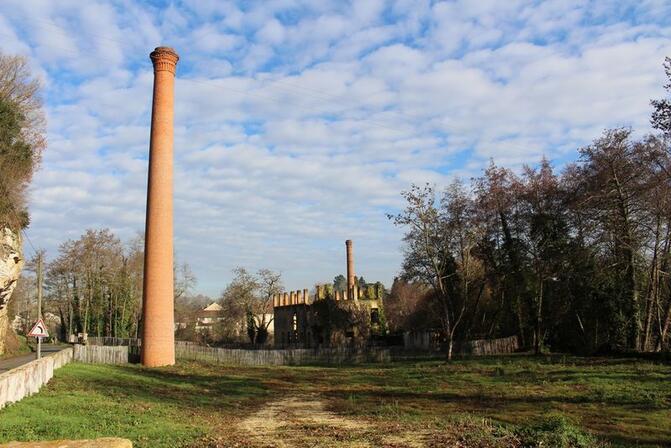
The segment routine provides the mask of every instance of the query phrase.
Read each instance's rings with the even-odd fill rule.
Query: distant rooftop
[[[222,311],[223,309],[223,307],[217,303],[215,302],[202,309],[204,310],[202,311]]]

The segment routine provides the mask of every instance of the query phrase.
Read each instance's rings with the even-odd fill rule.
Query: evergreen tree
[[[345,276],[341,274],[335,277],[333,283],[334,290],[339,291],[346,291],[347,289],[347,280]]]

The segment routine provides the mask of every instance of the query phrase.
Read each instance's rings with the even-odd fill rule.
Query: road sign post
[[[49,336],[47,328],[43,320],[40,318],[33,327],[30,331],[27,336],[30,337],[37,337],[37,359],[41,359],[41,341],[43,337],[47,337]]]
[[[37,287],[38,309],[38,322],[42,322],[42,290],[43,274],[42,251],[38,255]],[[41,336],[37,336],[37,359],[41,359],[41,342],[42,338]],[[46,326],[43,325],[43,327],[46,333]]]

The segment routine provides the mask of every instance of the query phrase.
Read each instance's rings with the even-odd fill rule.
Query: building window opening
[[[379,314],[379,309],[375,308],[371,309],[371,324],[379,324],[380,317]]]
[[[297,314],[295,313],[293,314],[292,327],[294,332],[297,331]]]

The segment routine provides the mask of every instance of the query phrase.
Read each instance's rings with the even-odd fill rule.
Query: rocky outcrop
[[[20,275],[24,263],[22,249],[21,235],[6,227],[0,230],[0,355],[5,352],[5,343],[9,329],[8,305]]]

